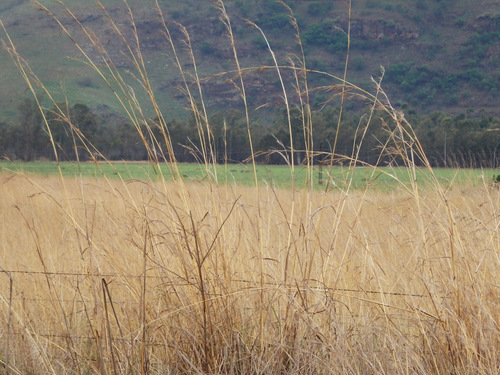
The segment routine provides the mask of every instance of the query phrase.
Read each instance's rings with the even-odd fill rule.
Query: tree
[[[79,130],[79,131],[82,136],[75,137],[75,142],[78,152],[78,156],[80,160],[87,159],[89,155],[88,152],[93,152],[92,146],[96,147],[99,150],[102,145],[100,141],[100,135],[97,118],[87,105],[76,103],[70,110],[70,120],[73,126],[71,129],[74,135],[73,127]]]
[[[8,124],[4,122],[0,122],[0,158],[3,157],[9,157],[13,156],[11,154],[12,150],[11,148],[13,144],[12,132],[11,128]]]
[[[19,118],[18,125],[21,139],[19,141],[20,150],[17,150],[17,156],[22,158],[25,161],[30,161],[35,158],[42,147],[43,134],[42,129],[42,119],[40,111],[35,100],[28,99],[24,99],[18,107]]]
[[[237,109],[230,109],[225,112],[217,112],[210,117],[210,123],[213,135],[214,147],[216,151],[218,160],[226,162],[239,162],[251,156],[246,125],[245,117],[243,112]]]
[[[58,150],[60,151],[59,158],[69,160],[77,159],[78,160],[84,160],[89,158],[89,152],[93,152],[93,144],[98,150],[101,145],[99,134],[98,119],[86,105],[78,103],[69,108],[66,103],[60,103],[49,110],[46,114],[47,121],[54,141]]]

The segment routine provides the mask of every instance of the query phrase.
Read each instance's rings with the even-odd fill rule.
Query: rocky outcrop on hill
[[[351,33],[352,37],[358,37],[370,40],[380,40],[387,38],[392,41],[402,41],[418,39],[420,34],[418,30],[407,25],[397,22],[391,20],[387,21],[383,20],[361,19],[356,19],[351,22]]]
[[[483,15],[476,18],[473,26],[475,30],[480,33],[495,32],[500,32],[500,14],[493,15],[487,14],[489,15]]]

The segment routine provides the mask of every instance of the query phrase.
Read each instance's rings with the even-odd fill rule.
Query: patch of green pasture
[[[351,169],[343,167],[321,168],[314,166],[311,171],[302,166],[296,166],[294,170],[295,188],[301,188],[311,185],[318,189],[345,189],[349,188],[362,189],[366,187],[373,189],[389,190],[399,187],[411,189],[412,184],[416,182],[421,187],[433,187],[436,181],[444,187],[469,185],[473,186],[492,181],[494,176],[500,172],[490,169],[450,169],[438,168],[433,170],[434,178],[428,169],[416,169],[414,173],[411,169],[384,167],[380,168],[358,167]],[[63,176],[68,178],[83,177],[101,178],[101,177],[158,181],[164,178],[168,181],[173,179],[170,165],[163,164],[159,167],[148,163],[118,162],[112,164],[102,163],[79,163],[64,162],[59,164],[52,162],[16,162],[0,161],[0,173],[6,173],[10,172],[45,176],[55,176],[59,174],[59,168]],[[216,168],[199,164],[180,163],[177,168],[185,181],[190,182],[216,181],[221,184],[254,185],[254,171],[251,165],[239,164],[217,165]],[[257,178],[260,184],[283,188],[292,188],[292,173],[290,168],[286,166],[270,165],[257,165],[256,170]]]
[[[144,163],[116,163],[112,164],[102,163],[84,163],[62,162],[58,164],[54,162],[18,162],[0,161],[0,171],[45,176],[56,176],[60,173],[65,177],[92,177],[99,178],[105,176],[109,178],[117,178],[121,176],[124,179],[140,179],[145,180],[154,178],[155,174],[155,170],[150,164]]]
[[[58,164],[54,162],[18,162],[0,161],[0,172],[6,173],[10,172],[46,176],[55,176],[60,173],[65,177],[101,177],[129,179],[151,180],[155,181],[161,179],[172,180],[172,168],[165,164],[159,166],[144,162],[116,162],[111,164],[105,163],[81,163],[63,162]],[[254,185],[254,175],[252,166],[240,164],[219,165],[215,167],[198,164],[178,163],[179,172],[186,181],[191,182],[216,181],[220,183],[232,183],[246,185]],[[279,166],[259,166],[257,168],[257,175],[260,182],[282,187],[290,185],[291,177],[290,171],[287,167]]]

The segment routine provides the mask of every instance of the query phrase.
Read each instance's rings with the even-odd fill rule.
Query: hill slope
[[[500,14],[495,1],[478,0],[472,3],[464,0],[450,0],[384,1],[367,0],[353,2],[350,27],[351,47],[348,80],[370,89],[370,77],[380,75],[380,66],[385,67],[384,87],[396,104],[406,103],[424,113],[436,110],[458,112],[466,108],[483,109],[492,114],[500,114],[494,99],[500,89]],[[113,94],[96,74],[82,62],[74,59],[81,56],[69,39],[60,32],[60,28],[48,14],[36,10],[33,3],[4,0],[0,6],[0,16],[22,56],[26,58],[45,84],[60,97],[87,104],[96,111],[120,113],[120,107]],[[182,32],[176,23],[184,25],[189,33],[200,77],[206,77],[235,69],[230,43],[214,2],[197,0],[165,1],[159,2],[176,44],[183,68],[194,74],[189,54],[184,52]],[[286,8],[272,1],[226,0],[225,4],[234,29],[238,53],[243,67],[253,67],[272,64],[271,56],[260,33],[243,20],[248,19],[259,25],[266,34],[280,64],[289,64],[289,57],[300,53]],[[293,10],[299,24],[308,67],[341,76],[344,68],[347,41],[346,32],[349,27],[347,7],[342,1],[296,1],[287,1]],[[144,58],[156,93],[167,118],[185,117],[186,100],[178,88],[182,81],[156,11],[141,0],[130,0]],[[115,64],[124,75],[132,68],[126,46],[115,32],[106,15],[96,4],[81,0],[72,0],[65,2],[85,26],[95,33]],[[26,95],[26,85],[3,49],[0,53],[0,119],[15,119],[17,103]],[[283,98],[275,71],[263,71],[248,77],[248,97],[252,105],[271,108]],[[212,110],[241,106],[238,94],[227,75],[210,79],[204,86],[204,99]],[[109,15],[131,44],[134,40],[129,15],[120,0],[105,0],[104,4]],[[77,25],[61,7],[51,1],[43,1],[71,31],[87,53],[98,60],[96,50],[81,34]],[[325,77],[310,74],[311,86],[331,85],[337,82]],[[327,93],[318,92],[311,97],[314,104],[321,105],[328,97]],[[143,96],[133,77],[127,81],[139,98]]]

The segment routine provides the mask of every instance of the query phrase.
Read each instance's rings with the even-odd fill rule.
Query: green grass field
[[[328,176],[330,176],[330,188],[338,187],[343,188],[350,184],[352,188],[361,189],[367,187],[380,189],[393,188],[399,185],[409,186],[414,178],[407,168],[396,168],[382,167],[378,168],[364,167],[358,167],[351,169],[344,167],[323,167],[322,173],[316,165],[312,173],[314,186],[320,189],[326,187]],[[79,163],[64,162],[60,164],[62,175],[66,177],[100,177],[147,180],[155,181],[163,177],[167,180],[172,180],[172,175],[168,165],[162,165],[160,174],[158,169],[147,163],[127,162],[117,162],[112,164]],[[179,170],[187,182],[198,182],[217,179],[218,183],[227,183],[241,185],[252,185],[254,181],[253,169],[251,165],[239,164],[218,165],[216,172],[211,168],[208,173],[204,165],[196,164],[179,164]],[[500,172],[492,169],[464,169],[440,168],[432,170],[440,184],[444,187],[448,187],[452,185],[475,185],[492,182],[494,177]],[[0,173],[18,173],[51,176],[58,174],[58,164],[51,162],[18,162],[0,161]],[[290,168],[286,166],[270,165],[257,165],[257,174],[259,182],[281,188],[290,188],[292,184],[292,176]],[[307,185],[307,175],[312,176],[304,166],[297,166],[295,170],[295,187],[300,188]],[[423,186],[429,185],[432,181],[430,172],[425,169],[416,169],[417,183]]]

